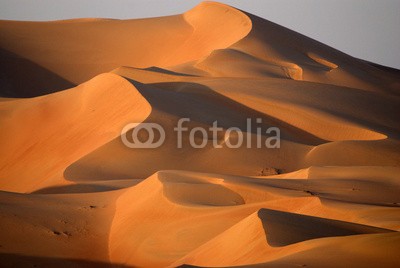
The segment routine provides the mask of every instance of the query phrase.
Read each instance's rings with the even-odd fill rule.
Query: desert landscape
[[[0,21],[0,267],[400,267],[400,71],[353,57],[291,30],[233,7],[215,2],[204,2],[181,15],[131,20],[101,19],[78,19],[46,22]],[[160,125],[165,131],[165,140],[159,148],[128,148],[121,138],[133,135],[134,129],[124,128],[131,123]],[[271,127],[279,129],[279,147],[254,146],[259,141],[262,145],[272,136],[264,131]],[[187,118],[181,138],[182,148],[178,148],[176,128],[182,118]],[[209,130],[217,120],[221,131],[216,135],[201,135],[200,128]],[[240,144],[239,132],[227,138],[228,128],[242,129],[247,141]],[[240,147],[228,148],[227,144],[236,142]],[[144,140],[150,136],[142,131],[140,138]],[[193,140],[203,148],[189,146]]]

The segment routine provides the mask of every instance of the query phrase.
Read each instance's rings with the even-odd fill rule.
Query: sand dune
[[[202,174],[179,171],[163,171],[154,175],[127,191],[118,199],[116,213],[111,230],[110,243],[110,256],[113,261],[130,265],[149,266],[173,266],[185,263],[203,266],[229,266],[263,262],[297,252],[304,249],[295,243],[320,238],[398,231],[400,226],[387,226],[388,218],[380,219],[383,212],[395,222],[399,220],[399,207],[386,204],[374,206],[362,205],[354,200],[337,201],[311,194],[312,184],[297,188],[287,186],[288,183],[302,181],[297,179],[287,181],[280,179],[235,177],[213,174]],[[333,195],[336,191],[330,184],[320,184]],[[272,231],[265,242],[264,228]],[[275,210],[292,211],[310,216],[281,212]],[[340,191],[345,192],[352,191],[342,186]],[[183,257],[180,261],[171,263],[175,258]],[[160,218],[164,220],[164,224],[157,224]],[[331,219],[322,219],[315,215],[320,215]],[[275,211],[263,210],[267,206]],[[379,228],[366,226],[372,223]],[[386,190],[381,190],[380,194],[385,195]],[[350,220],[359,224],[343,222]],[[343,207],[343,202],[351,202]],[[123,239],[128,233],[130,238]],[[235,242],[240,238],[243,243]],[[277,247],[284,247],[284,249],[273,249]],[[350,210],[353,217],[349,218]],[[140,195],[143,191],[147,195]],[[296,245],[285,248],[292,244]]]
[[[251,20],[240,11],[221,4],[204,3],[182,15],[157,18],[134,20],[73,20],[50,22],[29,22],[1,21],[0,25],[1,37],[0,46],[5,50],[35,63],[67,81],[76,84],[81,83],[103,72],[107,72],[121,66],[149,67],[154,66],[164,67],[179,64],[206,56],[213,50],[228,47],[246,35],[251,30]],[[6,78],[14,86],[22,76]],[[43,90],[33,85],[31,91]],[[209,24],[218,25],[210,30]],[[145,50],[152,53],[143,53]],[[27,95],[32,96],[33,92]]]
[[[120,135],[121,129],[131,120],[142,121],[151,113],[151,108],[146,100],[135,89],[131,84],[121,77],[111,74],[103,74],[75,88],[57,93],[35,98],[14,100],[0,103],[3,112],[1,118],[2,131],[0,140],[2,149],[1,153],[0,184],[3,190],[18,192],[31,192],[46,186],[64,184],[63,173],[66,167],[78,159],[105,143]]]
[[[45,22],[0,21],[0,256],[3,267],[15,267],[230,267],[399,267],[397,253],[400,243],[400,127],[398,120],[400,101],[400,71],[359,60],[286,28],[229,6],[213,2],[204,2],[183,14],[157,18],[128,20],[86,19]],[[123,144],[122,137],[131,135],[135,129],[123,129],[129,123],[137,123],[136,128],[152,122],[161,125],[167,134],[164,144],[156,149],[130,148]],[[264,130],[276,126],[280,131],[280,148],[256,147],[272,137]],[[226,136],[228,128],[240,128],[247,141],[236,148],[228,148],[229,143],[240,141],[240,135]],[[179,148],[175,129],[181,118],[188,118],[182,137],[183,148]],[[221,131],[214,137],[209,129],[217,121]],[[190,147],[190,139],[204,143],[204,149]],[[196,128],[206,128],[207,140],[198,133],[190,134]]]
[[[299,252],[308,250],[313,247],[313,239],[319,239],[324,243],[323,237],[334,237],[339,241],[341,236],[350,236],[366,234],[385,233],[391,233],[394,238],[398,235],[388,230],[350,223],[307,216],[272,210],[261,209],[195,250],[173,265],[177,265],[181,262],[210,267],[235,266],[258,262],[263,263],[281,258],[289,258]],[[349,263],[350,266],[355,263]]]

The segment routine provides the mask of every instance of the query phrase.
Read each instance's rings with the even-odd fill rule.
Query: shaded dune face
[[[85,19],[48,22],[0,21],[0,231],[0,259],[4,267],[46,266],[73,267],[323,267],[396,267],[400,265],[397,255],[400,244],[400,180],[399,71],[357,59],[281,26],[223,4],[205,1],[182,15],[134,20]],[[134,129],[121,132],[128,123],[157,123],[166,131],[166,140],[159,149],[132,149],[122,144],[121,135],[131,135]],[[203,150],[190,147],[190,131],[199,127],[209,129],[216,120],[223,131],[213,138],[210,133]],[[237,127],[250,138],[251,149],[244,143],[236,149],[228,148],[225,133],[230,127]],[[264,143],[269,136],[265,131],[268,127],[278,127],[280,131],[280,148],[256,148],[255,142],[259,136]],[[176,127],[180,118],[190,118],[182,135],[183,148],[177,149]],[[204,138],[196,133],[193,138],[199,142]],[[247,129],[247,118],[252,120],[252,128]],[[214,142],[223,148],[214,148]]]
[[[267,260],[282,259],[300,252],[309,250],[313,248],[313,239],[328,237],[335,237],[336,240],[344,242],[350,236],[358,235],[375,234],[386,236],[393,233],[392,231],[363,225],[296,214],[266,209],[261,209],[250,215],[195,250],[170,267],[188,261],[198,266],[203,266],[207,267],[216,266],[237,266],[246,264],[251,259],[263,262]],[[214,253],[214,258],[210,259],[205,258],[205,256],[210,256]]]
[[[48,94],[73,87],[75,85],[70,82],[50,71],[31,61],[2,49],[0,49],[0,75],[0,82],[1,88],[0,93],[0,97],[14,98],[31,97]],[[28,74],[29,79],[25,79],[25,78]]]
[[[399,78],[399,74],[393,75],[383,72],[377,68],[334,49],[283,27],[250,14],[246,13],[252,21],[253,28],[251,32],[245,37],[231,47],[269,63],[280,65],[287,73],[288,77],[296,80],[300,80],[358,88],[370,91],[383,92],[399,96],[399,86],[395,81]]]
[[[268,244],[274,247],[280,247],[308,240],[325,237],[342,236],[375,233],[380,233],[393,232],[390,230],[384,229],[338,221],[301,215],[287,213],[283,212],[263,209],[258,212],[258,216],[262,222]],[[289,228],[285,230],[282,226]]]

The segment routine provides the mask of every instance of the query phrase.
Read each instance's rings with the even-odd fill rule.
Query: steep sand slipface
[[[345,54],[330,47],[281,26],[242,11],[240,16],[246,16],[252,27],[248,34],[229,47],[237,53],[241,51],[241,56],[237,57],[237,61],[232,60],[232,51],[218,52],[219,62],[215,61],[216,53],[212,54],[210,59],[200,59],[190,64],[170,67],[171,69],[195,74],[199,70],[204,71],[212,76],[249,77],[259,78],[260,76],[269,77],[284,76],[291,79],[322,83],[357,88],[371,91],[388,93],[398,96],[400,88],[398,82],[399,74],[390,74],[378,66],[374,66]],[[249,57],[253,58],[253,64],[249,64]],[[226,63],[231,61],[233,66]],[[239,62],[243,63],[240,68]],[[276,67],[281,68],[280,72]]]
[[[174,172],[167,172],[163,171],[156,174],[134,187],[126,191],[118,200],[116,204],[116,212],[110,234],[110,255],[111,261],[135,266],[164,267],[207,241],[251,213],[255,208],[261,206],[250,204],[243,207],[243,200],[238,199],[238,193],[227,189],[221,178],[215,178],[210,174],[198,174],[180,171]],[[198,196],[205,187],[208,187],[208,193]],[[195,194],[194,198],[188,198],[188,192]],[[158,223],[162,217],[163,225]],[[155,201],[159,206],[153,206]]]
[[[120,135],[122,128],[129,122],[141,122],[150,114],[151,108],[148,103],[135,89],[128,81],[114,74],[103,74],[75,88],[66,91],[31,99],[13,100],[0,103],[3,112],[1,119],[2,130],[0,134],[1,152],[0,183],[2,190],[21,192],[29,192],[48,185],[63,184],[63,171],[70,164],[89,152]]]
[[[387,233],[391,233],[393,238],[398,239],[398,235],[389,230],[344,222],[319,218],[272,210],[261,209],[241,221],[218,236],[204,244],[171,266],[174,267],[182,263],[188,263],[195,265],[209,267],[220,267],[246,265],[254,263],[260,263],[286,257],[303,251],[307,251],[317,246],[310,241],[306,241],[326,237],[336,237],[365,234]],[[390,250],[395,250],[392,244],[391,246]],[[323,238],[320,243],[324,243]]]
[[[152,106],[152,113],[146,122],[155,122],[165,127],[167,135],[164,145],[156,150],[133,150],[123,145],[120,138],[115,139],[87,155],[67,168],[65,175],[69,180],[78,181],[87,181],[94,177],[108,179],[145,178],[159,170],[168,169],[178,169],[208,172],[247,175],[256,175],[267,166],[292,170],[298,168],[304,155],[312,148],[309,144],[321,142],[311,135],[286,125],[285,122],[275,122],[271,118],[217,94],[209,88],[196,83],[167,83],[154,85],[135,85]],[[256,125],[256,118],[262,119],[262,123],[257,125],[265,132],[268,127],[275,126],[282,127],[281,149],[272,149],[265,146],[266,134],[261,137],[262,148],[257,148],[257,138],[255,126],[248,135],[249,139],[252,144],[251,148],[247,148],[247,142],[243,142],[240,148],[232,150],[225,144],[223,131],[214,139],[210,132],[205,149],[195,149],[189,143],[190,131],[183,131],[182,136],[184,149],[177,149],[177,135],[173,128],[177,126],[179,118],[190,118],[191,122],[183,124],[189,128],[200,127],[207,129],[211,128],[214,121],[218,121],[219,126],[225,129],[235,126],[246,132],[246,126],[247,118],[253,118],[253,124]],[[218,143],[222,148],[213,148],[214,141]],[[195,135],[197,144],[202,137]],[[283,154],[288,156],[284,159],[280,158]],[[100,164],[103,169],[97,169]],[[114,155],[111,159],[108,155]]]
[[[14,98],[23,97],[33,97],[48,94],[70,88],[74,87],[74,84],[61,77],[42,67],[36,63],[15,54],[9,52],[1,48],[0,53],[0,97]],[[26,78],[28,75],[29,79]]]
[[[214,50],[228,47],[239,40],[243,38],[248,34],[252,27],[251,20],[244,14],[240,11],[223,4],[215,3],[203,2],[183,15],[185,19],[193,28],[193,33],[179,49],[181,56],[171,57],[170,61],[165,63],[164,66],[169,66],[194,60],[207,56]]]
[[[186,169],[209,172],[219,172],[244,175],[257,175],[264,167],[274,167],[289,171],[312,165],[342,165],[356,163],[360,165],[398,165],[400,158],[398,152],[398,142],[384,137],[397,135],[396,110],[398,99],[354,89],[350,89],[304,82],[300,86],[289,80],[215,79],[177,75],[127,68],[122,68],[114,72],[149,85],[142,85],[138,88],[146,97],[156,111],[148,120],[165,126],[173,136],[155,153],[146,150],[136,151],[122,146],[118,138],[75,163],[67,170],[72,180],[89,178],[94,175],[108,178],[146,177],[160,169]],[[253,127],[257,126],[255,118],[262,119],[263,124],[257,124],[264,130],[272,126],[280,127],[282,140],[280,150],[255,148],[256,136],[252,137],[253,149],[240,148],[235,150],[213,149],[211,139],[205,150],[194,149],[187,145],[187,150],[176,150],[176,137],[173,128],[181,116],[192,119],[189,127],[199,126],[208,129],[216,119],[224,129],[234,126],[238,126],[245,130],[246,117],[253,118]],[[188,145],[189,131],[183,132],[184,144]],[[78,176],[73,173],[79,170],[86,170],[88,175]],[[102,163],[104,175],[95,167]],[[199,161],[191,161],[194,154]],[[110,154],[114,155],[114,159],[107,159]],[[369,104],[375,102],[374,108]],[[317,145],[314,149],[309,145]],[[380,154],[375,154],[378,149]]]
[[[338,168],[325,168],[311,169],[313,180],[308,182],[296,179],[297,173],[287,174],[291,179],[279,179],[280,176],[267,178],[263,177],[258,178],[238,177],[214,174],[202,174],[179,171],[166,171],[160,172],[125,192],[116,203],[116,212],[110,232],[110,257],[112,262],[149,267],[174,267],[183,263],[204,266],[233,266],[271,261],[311,250],[321,250],[332,242],[336,244],[342,239],[346,244],[347,238],[327,239],[331,237],[392,232],[399,230],[399,208],[382,203],[375,206],[367,205],[368,199],[356,197],[366,193],[372,193],[369,184],[358,178],[370,170],[370,181],[381,173],[378,168],[357,169],[345,168],[342,182],[334,184],[335,175],[342,170]],[[388,188],[372,186],[375,190],[374,200],[398,199],[395,194],[400,185],[396,182]],[[393,232],[388,241],[381,240],[373,235],[369,239],[380,241],[381,246],[392,252],[395,248],[398,238],[397,232]],[[369,258],[374,262],[383,257],[383,250]],[[391,182],[393,174],[380,180],[381,186]],[[394,255],[386,263],[395,263]],[[351,263],[349,259],[343,259],[343,265]],[[363,263],[363,260],[355,259],[354,264]],[[258,210],[267,207],[275,211]],[[394,190],[389,198],[389,188]],[[291,213],[293,212],[312,216],[312,217]],[[207,187],[207,194],[201,192]],[[240,203],[237,196],[243,197]],[[390,174],[398,171],[391,169]],[[396,227],[390,224],[397,222]],[[158,222],[163,218],[163,224]],[[183,258],[177,262],[173,260]],[[341,199],[336,196],[341,195]]]
[[[229,49],[216,50],[203,60],[201,60],[194,65],[195,68],[206,72],[214,77],[229,77],[252,78],[262,78],[266,77],[281,78],[291,78],[297,80],[302,80],[302,70],[297,65],[293,64],[281,63],[267,62],[238,50],[227,48]]]
[[[340,141],[327,143],[317,146],[307,153],[304,165],[329,166],[366,166],[370,165],[385,166],[399,166],[400,164],[399,154],[400,142],[397,140],[388,139],[381,141]]]
[[[110,234],[110,260],[117,263],[125,263],[132,266],[163,267],[175,261],[242,219],[252,213],[260,204],[254,204],[244,205],[239,193],[231,190],[223,183],[224,179],[216,177],[211,174],[198,174],[190,172],[176,171],[164,171],[156,174],[134,187],[126,191],[118,200],[116,204],[116,212]],[[200,192],[208,187],[207,193]],[[190,198],[188,193],[192,193],[194,197]],[[159,219],[163,219],[163,223],[159,224]],[[155,201],[159,206],[154,206]]]
[[[246,81],[247,85],[252,85],[245,91],[242,90],[243,86],[238,82],[223,80],[215,80],[213,81],[208,81],[204,84],[212,88],[217,92],[246,106],[261,112],[305,131],[323,140],[331,141],[340,140],[373,140],[384,139],[388,136],[368,130],[373,127],[379,128],[371,124],[372,122],[365,122],[364,127],[359,127],[356,125],[363,125],[364,117],[353,110],[352,103],[343,100],[350,99],[355,100],[359,95],[360,97],[357,101],[360,109],[368,109],[372,100],[376,101],[377,118],[380,114],[387,114],[387,110],[394,109],[400,103],[395,99],[391,106],[387,106],[390,101],[387,97],[379,103],[380,96],[364,94],[360,94],[359,90],[354,90],[350,89],[345,91],[339,88],[335,87],[322,86],[314,83],[306,83],[296,84],[291,81],[283,82],[274,80],[264,83],[260,81]],[[381,118],[387,122],[378,121],[376,125],[387,125],[387,128],[397,128],[394,118]],[[274,83],[279,83],[280,86],[274,87]],[[344,101],[339,103],[339,99]]]
[[[399,84],[397,80],[398,76],[347,55],[283,27],[225,5],[211,2],[204,2],[182,15],[158,18],[135,20],[73,20],[53,22],[23,22],[1,21],[1,46],[5,53],[12,53],[28,62],[23,65],[38,64],[37,68],[47,70],[47,74],[53,80],[59,79],[54,84],[66,88],[65,83],[81,83],[102,72],[109,71],[120,66],[148,67],[153,66],[165,67],[183,64],[194,60],[193,64],[185,65],[187,71],[196,70],[197,61],[205,62],[198,66],[200,70],[213,68],[213,60],[209,64],[203,59],[216,50],[229,47],[264,63],[262,70],[264,76],[276,75],[277,67],[287,78],[353,87],[398,95]],[[259,76],[261,71],[250,72],[259,69],[255,61],[253,66],[248,63],[237,71],[231,71],[231,76]],[[10,84],[24,96],[33,96],[32,92],[24,95],[24,88],[17,82],[21,75],[8,76],[2,84]],[[49,93],[57,89],[48,84],[39,83],[31,90],[37,90],[36,95],[45,90],[37,87],[46,86]],[[3,64],[13,65],[17,60],[4,56]],[[226,73],[225,67],[218,64],[218,70],[210,74]],[[32,71],[31,74],[37,79],[43,72]]]
[[[174,267],[180,265],[266,267],[396,267],[400,266],[398,257],[400,222],[400,127],[398,123],[400,71],[359,60],[281,26],[228,6],[212,2],[203,2],[182,15],[137,20],[82,19],[52,22],[0,22],[0,96],[16,98],[0,98],[0,236],[0,259],[3,266],[107,267],[111,264],[124,267]],[[126,123],[159,123],[166,131],[165,145],[156,149],[130,149],[121,142],[121,131]],[[194,127],[210,128],[216,120],[223,131],[213,138],[210,132],[204,149],[195,149],[189,145],[190,132]],[[272,126],[280,128],[280,148],[256,148],[257,126],[263,131]],[[229,127],[239,127],[251,140],[251,149],[245,141],[238,149],[230,149],[224,133]],[[182,117],[190,119],[182,136],[184,148],[177,149],[177,135],[174,129]],[[198,133],[193,136],[198,143],[204,138]],[[246,121],[252,119],[252,128],[247,130]],[[263,133],[262,144],[269,137]],[[215,142],[223,148],[213,148]]]
[[[394,77],[374,67],[332,48],[283,27],[262,19],[250,14],[246,13],[254,24],[250,34],[232,47],[262,59],[273,62],[284,62],[297,65],[302,69],[302,76],[301,80],[326,83],[336,85],[359,88],[372,91],[390,93],[398,96],[399,92],[399,85],[394,84],[398,77]]]

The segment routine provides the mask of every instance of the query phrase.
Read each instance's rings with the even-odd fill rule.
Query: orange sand
[[[204,2],[182,15],[158,18],[131,20],[86,19],[48,22],[0,21],[1,70],[0,85],[0,260],[3,267],[109,267],[175,267],[183,265],[206,267],[399,267],[400,227],[400,72],[357,59],[281,26],[220,3]],[[183,116],[192,120],[185,126],[209,128],[216,120],[224,130],[234,126],[245,129],[246,118],[261,118],[260,127],[278,126],[282,132],[280,149],[260,148],[213,148],[211,137],[203,149],[188,148],[177,149],[174,128]],[[156,149],[130,149],[121,142],[121,129],[130,122],[160,124],[167,132],[166,144]],[[227,144],[222,135],[216,137],[218,144]],[[184,132],[183,141],[188,142],[190,132]]]

